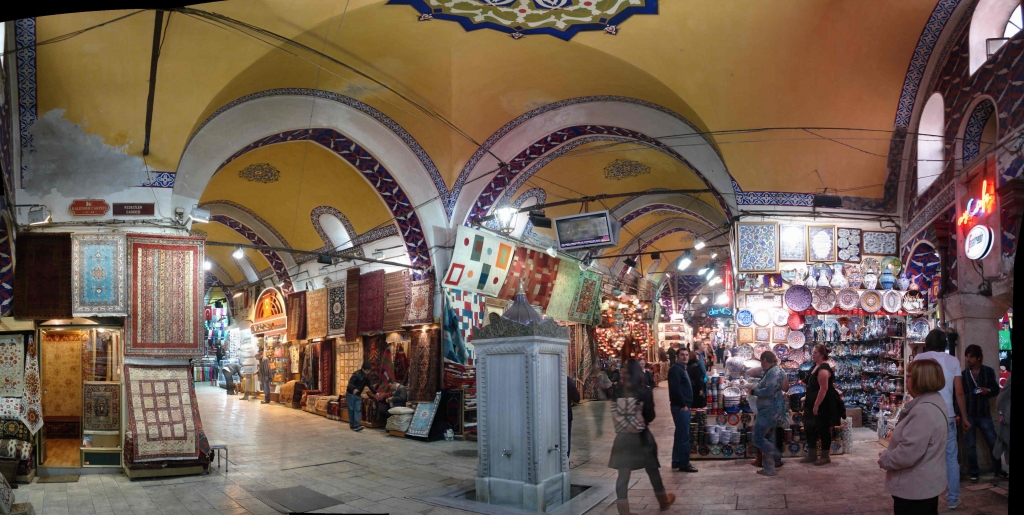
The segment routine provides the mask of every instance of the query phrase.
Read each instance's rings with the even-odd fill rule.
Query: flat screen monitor
[[[588,248],[616,246],[618,241],[619,226],[618,222],[612,219],[608,211],[594,212],[568,216],[554,219],[554,226],[560,249],[564,251],[570,251]]]

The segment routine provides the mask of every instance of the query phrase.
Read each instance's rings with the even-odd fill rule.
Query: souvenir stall
[[[278,388],[285,383],[285,371],[288,366],[288,357],[285,351],[285,335],[290,333],[293,319],[286,310],[284,298],[276,288],[268,288],[259,295],[253,309],[253,321],[250,327],[252,342],[257,349],[263,349],[265,356],[270,360],[271,376],[271,401],[280,401]],[[255,364],[257,371],[246,373],[253,368],[252,358],[243,354],[243,378],[246,394],[262,392],[263,378],[258,378],[258,362]]]
[[[597,351],[600,358],[620,363],[629,358],[645,359],[652,342],[649,313],[651,306],[648,302],[641,301],[636,295],[622,294],[603,297],[601,305],[601,321],[594,331],[597,344]]]

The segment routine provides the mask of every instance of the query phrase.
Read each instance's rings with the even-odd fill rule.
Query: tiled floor
[[[204,427],[212,440],[224,441],[230,446],[231,472],[214,469],[210,475],[161,480],[129,481],[122,475],[84,475],[78,484],[25,484],[17,491],[17,502],[31,501],[40,515],[140,515],[145,514],[206,515],[277,514],[252,496],[250,491],[303,485],[344,502],[321,513],[358,513],[437,514],[461,512],[408,498],[472,479],[476,473],[476,458],[455,456],[452,451],[476,449],[476,443],[458,441],[425,443],[385,436],[380,430],[349,431],[346,424],[276,405],[261,405],[256,401],[243,402],[212,386],[197,387]],[[680,498],[669,513],[712,514],[891,513],[891,499],[882,490],[883,474],[874,463],[881,448],[865,431],[853,454],[836,457],[831,466],[817,467],[788,463],[774,479],[757,476],[747,461],[694,462],[701,472],[686,475],[661,468],[666,486]],[[572,474],[613,481],[616,472],[606,467],[613,436],[605,402],[590,402],[574,409]],[[964,484],[960,513],[1006,513],[1008,483],[983,483],[975,485]],[[668,415],[666,390],[658,387],[656,397],[658,417],[651,426],[659,441],[662,466],[670,464],[672,423]],[[629,493],[633,512],[658,513],[649,480],[639,472],[633,476],[639,480]],[[590,513],[614,513],[613,497],[607,499]],[[940,512],[948,511],[940,499]]]

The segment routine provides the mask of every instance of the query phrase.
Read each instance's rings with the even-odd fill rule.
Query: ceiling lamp
[[[498,231],[507,236],[514,232],[516,216],[520,210],[516,208],[508,205],[495,209],[495,218],[498,224]]]
[[[706,244],[703,240],[697,240],[694,246],[694,249],[699,250],[704,248]]]
[[[708,267],[702,267],[697,271],[697,275],[700,276],[702,276],[709,271]]]
[[[677,269],[681,271],[686,269],[692,264],[693,260],[691,255],[688,250],[682,257],[677,265]]]
[[[206,270],[211,270],[212,266],[211,262],[208,260],[204,260],[203,265],[203,269]]]
[[[244,255],[244,253],[241,247],[240,247],[233,251],[232,256],[234,259],[239,260],[243,259]]]
[[[712,268],[707,272],[706,279],[710,281],[715,274],[715,272],[714,268]]]
[[[710,254],[710,258],[713,259],[717,258],[717,255],[719,255],[715,252],[713,250]]]
[[[721,277],[715,277],[709,281],[708,284],[709,286],[713,286],[721,283],[722,281]]]
[[[556,259],[558,255],[556,250],[553,246],[549,246],[545,251],[548,255]]]
[[[715,303],[718,305],[723,305],[727,303],[728,301],[728,297],[725,292],[722,292],[717,298]]]
[[[700,303],[702,304],[706,304],[708,301],[709,300],[707,296],[706,295],[702,295],[700,298]]]
[[[211,219],[211,215],[210,211],[205,209],[199,208],[196,205],[192,210],[190,215],[190,219],[194,222],[204,223],[208,223]]]

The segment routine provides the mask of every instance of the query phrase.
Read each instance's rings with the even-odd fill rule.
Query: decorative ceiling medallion
[[[275,167],[268,163],[256,163],[246,167],[239,172],[239,177],[252,182],[269,183],[278,182],[281,172]]]
[[[420,12],[419,21],[438,19],[458,22],[465,30],[470,31],[487,28],[507,33],[518,39],[525,35],[547,34],[567,41],[581,31],[603,31],[614,36],[618,32],[620,24],[634,14],[658,14],[658,0],[389,0],[389,4],[411,5]]]
[[[604,174],[605,178],[615,180],[622,180],[650,173],[650,167],[637,161],[621,159],[616,159],[604,168]]]

